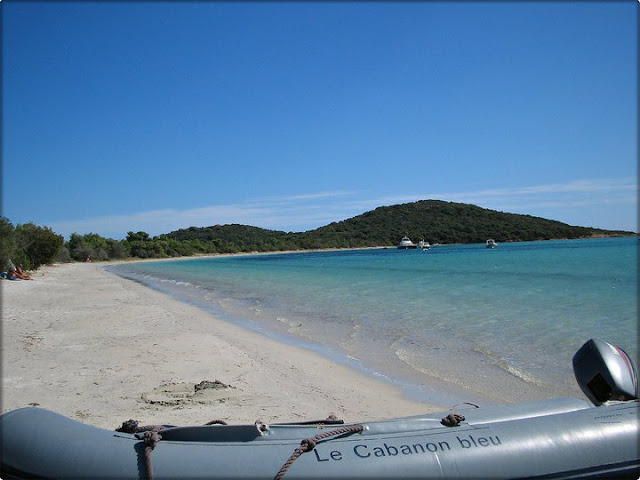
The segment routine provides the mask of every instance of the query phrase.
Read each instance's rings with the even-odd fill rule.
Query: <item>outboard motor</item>
[[[634,362],[624,350],[601,340],[590,339],[577,351],[573,358],[573,370],[578,383],[585,395],[597,406],[609,401],[624,401],[638,399],[638,391],[637,372]]]

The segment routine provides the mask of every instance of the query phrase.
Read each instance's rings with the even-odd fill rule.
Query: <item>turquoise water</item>
[[[638,359],[637,321],[638,315],[637,292],[638,238],[624,238],[508,243],[491,250],[481,245],[441,245],[428,251],[383,249],[234,256],[125,264],[108,268],[113,272],[169,294],[234,322],[284,341],[296,343],[405,388],[406,395],[444,406],[460,401],[496,403],[582,394],[574,381],[570,358],[587,339],[597,337],[619,346]]]

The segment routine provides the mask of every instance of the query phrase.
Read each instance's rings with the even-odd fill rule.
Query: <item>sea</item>
[[[437,245],[426,251],[389,248],[236,255],[121,264],[107,267],[110,271],[202,309],[219,318],[277,340],[313,351],[399,388],[411,399],[446,408],[462,402],[491,405],[566,396],[583,396],[572,372],[572,356],[589,338],[599,338],[622,348],[638,362],[638,237],[502,243],[490,250],[483,244]]]

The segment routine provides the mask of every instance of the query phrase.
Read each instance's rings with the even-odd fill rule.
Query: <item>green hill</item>
[[[179,241],[196,241],[204,246],[211,252],[248,251],[270,251],[321,248],[349,248],[390,245],[395,245],[405,234],[415,241],[423,238],[430,243],[483,243],[490,237],[499,242],[556,239],[572,239],[599,236],[632,235],[632,232],[606,230],[568,225],[564,223],[533,216],[500,212],[479,207],[474,205],[433,200],[425,200],[411,203],[380,207],[352,218],[330,224],[320,228],[300,233],[277,231],[242,225],[219,225],[210,227],[181,229],[162,236]]]
[[[183,242],[195,241],[204,246],[209,246],[206,252],[229,252],[252,251],[279,251],[293,249],[299,249],[295,240],[297,234],[259,228],[251,226],[234,224],[205,227],[192,227],[171,232],[163,237]]]

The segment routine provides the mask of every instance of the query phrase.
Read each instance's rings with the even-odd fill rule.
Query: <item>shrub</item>
[[[32,223],[18,225],[15,230],[15,235],[17,247],[15,258],[17,263],[22,263],[25,269],[35,269],[44,264],[52,263],[58,253],[64,244],[64,238],[60,235],[55,234],[49,227],[39,227]]]
[[[128,255],[127,249],[123,243],[112,239],[107,239],[108,247],[108,255],[110,259],[125,259]]]
[[[12,223],[6,218],[0,216],[0,269],[4,270],[9,267],[9,262],[15,255],[16,246],[15,237],[15,229]]]
[[[55,258],[54,261],[60,263],[69,263],[73,261],[73,260],[67,247],[66,246],[62,246]]]

